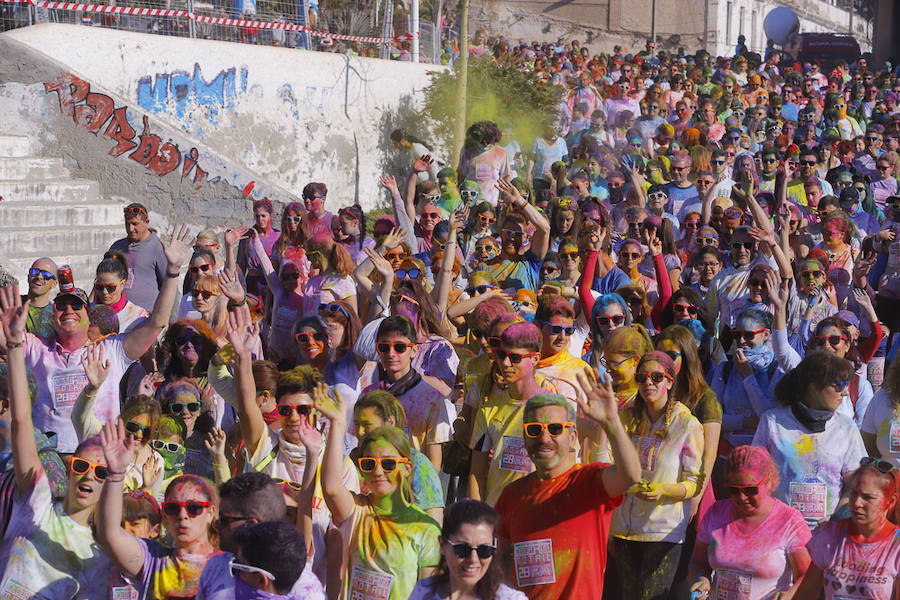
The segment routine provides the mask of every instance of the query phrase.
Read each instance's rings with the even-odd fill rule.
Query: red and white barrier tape
[[[392,39],[331,33],[331,32],[314,30],[302,25],[283,23],[198,15],[187,11],[89,4],[40,0],[0,0],[0,3],[15,3],[28,4],[38,7],[48,9],[143,16],[183,17],[202,23],[247,28],[284,30],[305,32],[317,37],[340,40],[380,44],[395,42],[408,41],[414,38],[414,34],[403,34]]]

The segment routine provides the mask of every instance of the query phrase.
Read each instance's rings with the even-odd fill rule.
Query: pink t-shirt
[[[709,564],[715,572],[715,593],[710,597],[733,598],[743,600],[771,599],[777,591],[789,590],[792,583],[792,575],[787,556],[804,548],[811,536],[809,529],[800,512],[776,499],[772,511],[756,529],[745,531],[736,520],[732,500],[726,499],[714,503],[700,524],[696,540],[708,545]]]
[[[888,523],[881,535],[871,543],[859,543],[849,535],[849,520],[830,521],[818,529],[807,546],[813,563],[824,572],[825,600],[855,599],[892,600],[897,576],[900,571],[900,538],[897,526]]]

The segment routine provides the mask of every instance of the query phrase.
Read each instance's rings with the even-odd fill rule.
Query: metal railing
[[[0,0],[0,32],[40,23],[59,23],[101,27],[145,33],[342,53],[388,59],[412,60],[410,55],[412,23],[408,19],[394,20],[393,3],[385,1],[379,18],[368,17],[353,9],[337,11],[331,18],[319,14],[316,0],[124,0],[109,0],[95,3],[87,0],[83,3],[40,0]],[[434,25],[420,18],[420,62],[439,62],[440,39],[435,39]]]

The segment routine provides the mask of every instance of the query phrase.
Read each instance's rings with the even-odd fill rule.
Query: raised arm
[[[649,248],[652,258],[658,286],[658,290],[659,296],[651,311],[651,319],[654,325],[657,329],[661,329],[661,316],[663,309],[672,297],[673,293],[671,282],[662,252],[662,243],[654,232],[651,236],[646,228],[642,233],[645,245]]]
[[[268,287],[274,295],[279,290],[283,289],[280,282],[278,273],[276,272],[269,256],[266,252],[261,240],[255,228],[248,229],[250,251],[259,261],[261,269],[265,275]]]
[[[243,306],[228,315],[228,339],[235,351],[235,367],[234,374],[240,430],[246,447],[251,456],[255,453],[266,431],[266,426],[261,410],[256,401],[256,392],[252,369],[252,360],[251,349],[258,332],[258,325],[252,325],[249,311]]]
[[[584,392],[584,397],[580,394],[576,394],[576,400],[582,412],[598,422],[609,443],[614,463],[602,471],[602,477],[604,488],[610,497],[621,496],[641,479],[641,467],[636,450],[619,417],[617,401],[610,376],[606,376],[604,381],[599,380],[596,370],[585,368],[584,372],[576,374],[578,382]]]
[[[225,270],[229,272],[237,272],[236,248],[239,243],[246,235],[249,227],[243,225],[233,229],[226,229],[225,234],[225,247],[226,251]]]
[[[301,442],[305,449],[307,458],[301,483],[302,487],[299,491],[289,487],[287,488],[298,504],[296,525],[304,535],[307,545],[307,549],[310,556],[313,551],[313,506],[316,484],[316,475],[319,467],[322,442],[322,433],[311,424],[308,417],[302,417],[299,432]]]
[[[135,578],[141,573],[143,566],[143,554],[141,545],[137,538],[122,528],[124,480],[126,470],[133,452],[134,439],[126,434],[122,420],[117,419],[106,423],[101,434],[101,442],[109,473],[101,492],[97,516],[97,536],[106,553],[120,571],[128,577]]]
[[[873,306],[867,290],[853,287],[852,294],[856,302],[863,310],[870,325],[871,330],[871,334],[858,344],[859,358],[863,364],[867,364],[874,356],[880,346],[883,336],[883,332],[877,315]]]
[[[593,306],[595,301],[592,292],[592,287],[596,272],[596,267],[601,256],[602,242],[605,233],[605,229],[598,229],[590,234],[589,239],[589,251],[584,260],[584,267],[578,287],[579,298],[585,318],[588,323],[589,329],[591,326],[590,320]]]
[[[32,406],[27,378],[25,358],[25,333],[29,302],[22,303],[17,286],[0,287],[0,319],[2,326],[0,341],[7,351],[8,374],[7,378],[9,407],[11,415],[11,443],[14,465],[16,486],[21,495],[33,489],[42,467],[38,454],[34,434],[34,427],[31,416]]]
[[[375,318],[383,314],[389,305],[390,295],[393,289],[394,272],[390,263],[376,251],[368,247],[364,247],[363,250],[367,257],[354,274],[361,286],[369,286],[367,294],[371,301],[370,318]],[[376,284],[366,275],[359,275],[362,266],[367,264],[379,273],[382,280],[380,284]]]
[[[531,253],[539,259],[543,259],[549,249],[550,225],[546,217],[539,212],[536,207],[528,203],[521,195],[516,187],[512,185],[508,176],[497,182],[497,188],[509,202],[522,212],[525,217],[535,228],[535,232],[532,238],[530,249]]]
[[[321,384],[314,391],[314,401],[315,407],[331,424],[322,464],[321,484],[325,501],[332,514],[332,518],[335,524],[340,525],[353,515],[355,504],[353,493],[345,486],[342,475],[344,458],[343,451],[343,441],[347,428],[347,413],[345,403],[336,389],[334,393],[336,403],[328,395],[327,385]]]
[[[184,262],[190,254],[191,248],[188,242],[190,238],[188,226],[183,224],[175,229],[169,243],[161,242],[167,263],[165,279],[157,297],[151,314],[137,326],[124,335],[123,342],[124,352],[128,358],[135,361],[141,358],[156,340],[164,328],[168,325],[178,291],[178,279],[181,267]]]
[[[88,380],[87,384],[82,390],[73,406],[72,419],[78,441],[80,442],[86,438],[101,432],[102,424],[95,416],[93,410],[94,400],[102,384],[107,378],[110,367],[109,360],[104,357],[103,345],[99,344],[94,344],[82,355],[81,362]]]
[[[435,279],[435,285],[432,294],[440,314],[445,314],[449,300],[449,293],[452,286],[452,271],[456,254],[458,229],[464,225],[468,216],[468,209],[464,207],[453,212],[450,216],[448,223],[448,239],[444,251],[439,273]]]

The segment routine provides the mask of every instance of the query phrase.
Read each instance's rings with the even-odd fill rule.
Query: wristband
[[[7,340],[7,345],[6,343],[7,350],[9,350],[21,347],[24,345],[24,337],[23,339],[19,341]]]
[[[179,272],[173,273],[175,274],[168,272],[168,270],[167,269],[166,276],[168,278],[177,278],[181,275],[180,274]]]
[[[239,307],[244,306],[247,304],[246,296],[242,298],[240,302],[237,302],[229,301],[228,306],[230,308],[235,308]]]

